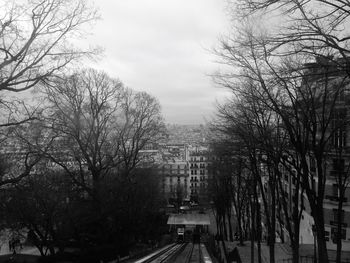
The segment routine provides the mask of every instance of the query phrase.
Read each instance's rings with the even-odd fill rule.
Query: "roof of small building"
[[[205,214],[170,214],[167,223],[169,225],[210,225],[210,220],[209,215]]]

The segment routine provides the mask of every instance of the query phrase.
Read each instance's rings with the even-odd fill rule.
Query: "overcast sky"
[[[228,31],[228,18],[225,14],[225,0],[104,0],[95,2],[99,8],[102,19],[94,26],[91,42],[105,48],[104,57],[94,67],[104,70],[114,77],[118,77],[127,86],[133,89],[145,91],[158,98],[162,107],[162,111],[166,122],[184,124],[201,124],[215,112],[214,104],[217,99],[222,99],[227,92],[215,86],[208,75],[214,72],[218,67],[210,50],[217,44],[220,36]]]

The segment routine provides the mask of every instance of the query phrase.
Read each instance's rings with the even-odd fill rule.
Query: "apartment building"
[[[350,110],[350,82],[348,73],[344,70],[343,66],[345,62],[341,60],[335,62],[331,62],[325,59],[317,59],[315,63],[309,63],[305,65],[306,69],[305,74],[309,85],[314,88],[314,99],[317,103],[317,96],[322,92],[328,91],[327,102],[324,104],[329,107],[329,124],[328,129],[325,135],[330,138],[326,147],[326,160],[323,166],[325,173],[325,196],[323,204],[323,209],[325,229],[325,237],[328,249],[335,250],[337,246],[338,226],[338,209],[339,201],[342,200],[341,219],[341,229],[342,251],[350,251],[350,149],[348,139],[350,135],[349,120]],[[310,244],[314,243],[314,222],[306,195],[304,193],[304,210],[301,218],[299,244]],[[285,172],[285,177],[283,182],[285,194],[289,196],[289,205],[292,209],[292,196],[295,190],[295,183],[292,176]],[[310,179],[314,188],[317,189],[316,164],[315,158],[311,155],[309,158]],[[281,235],[287,235],[285,229],[281,231]],[[327,70],[327,75],[322,71]],[[327,85],[327,91],[323,85]],[[322,109],[327,113],[327,110]]]
[[[180,145],[176,145],[180,149],[176,149],[175,145],[171,145],[165,149],[172,149],[164,157],[163,161],[158,166],[158,172],[161,176],[162,180],[162,189],[165,199],[172,202],[177,198],[184,200],[189,200],[195,203],[204,203],[208,201],[208,165],[209,161],[208,156],[208,152],[206,148],[191,147]]]
[[[179,160],[178,161],[174,160],[175,161],[168,161],[167,163],[163,163],[158,166],[158,171],[161,176],[162,192],[164,197],[168,203],[176,203],[189,197],[189,181],[188,162]]]
[[[203,203],[208,202],[208,166],[209,160],[208,151],[196,149],[189,152],[189,160],[190,194],[190,198],[195,202],[199,202]]]

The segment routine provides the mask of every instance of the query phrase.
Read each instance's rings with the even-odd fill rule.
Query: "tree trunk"
[[[278,224],[280,229],[280,233],[281,241],[282,244],[285,243],[284,231],[282,225],[281,218],[281,214],[279,210],[279,217]]]
[[[255,230],[255,213],[252,200],[250,198],[251,215],[251,231],[250,235],[251,241],[251,263],[253,263],[255,262],[254,255],[254,248]],[[252,198],[252,197],[253,196],[249,197]]]
[[[298,219],[298,215],[296,210],[292,215],[293,219],[293,232],[291,237],[290,238],[293,257],[292,256],[293,263],[299,263],[299,248],[300,244],[299,244],[300,226],[300,220]]]
[[[327,248],[325,238],[324,221],[323,212],[323,208],[321,205],[318,210],[314,211],[313,210],[315,224],[316,228],[317,236],[317,251],[318,261],[316,262],[323,263],[329,263],[328,256]]]
[[[244,241],[243,232],[241,221],[239,224],[239,243],[242,247],[244,245]]]
[[[227,217],[229,228],[229,239],[232,243],[233,239],[234,241],[233,237],[233,233],[231,219],[231,215],[229,214],[231,214],[228,210]]]
[[[226,217],[224,213],[222,216],[223,230],[224,240],[228,240],[227,236],[228,236],[227,234],[227,230]]]
[[[337,218],[337,237],[336,235],[337,241],[336,259],[336,263],[341,263],[341,259],[342,241],[342,225],[343,221],[342,218],[342,214],[343,198],[344,198],[342,194],[340,194],[339,197],[338,205]]]
[[[256,203],[257,209],[256,214],[257,212],[257,236],[258,254],[258,263],[260,263],[262,262],[261,253],[261,225],[260,204],[259,205],[258,201],[256,197]]]
[[[291,243],[292,251],[293,254],[292,259],[293,263],[299,263],[299,238],[295,238]]]
[[[271,227],[270,232],[269,249],[270,263],[275,263],[275,251],[276,231],[276,183],[275,176],[276,178],[276,173],[274,172],[272,176],[270,184],[271,198]]]
[[[218,216],[216,213],[215,217],[216,225],[216,234],[219,235],[220,233],[220,225]]]

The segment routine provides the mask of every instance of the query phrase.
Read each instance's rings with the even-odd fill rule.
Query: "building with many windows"
[[[157,165],[157,169],[162,179],[162,190],[164,196],[168,203],[173,203],[175,199],[189,200],[195,203],[202,203],[208,201],[208,192],[207,194],[208,186],[208,151],[203,148],[190,148],[189,146],[183,147],[183,145],[178,145],[179,149],[174,149],[174,145],[172,145],[171,150],[172,153],[176,153],[176,156],[167,151],[166,157]],[[169,150],[169,147],[165,148]]]
[[[196,202],[208,202],[208,161],[209,163],[208,151],[206,151],[195,149],[196,150],[190,151],[189,158],[190,193],[190,198]]]
[[[158,172],[161,176],[162,192],[166,200],[170,203],[182,202],[180,201],[189,197],[189,191],[188,193],[189,186],[189,182],[188,163],[185,161],[168,161],[170,162],[160,164],[158,167]]]
[[[350,131],[349,127],[350,91],[350,85],[349,74],[345,71],[341,60],[334,62],[319,59],[314,63],[307,64],[305,73],[310,89],[314,92],[312,100],[317,103],[317,98],[326,98],[328,101],[322,101],[327,109],[322,108],[325,118],[330,121],[323,121],[328,125],[325,135],[320,134],[317,136],[325,136],[329,139],[325,148],[326,157],[323,166],[325,177],[325,183],[323,209],[325,232],[325,239],[327,242],[327,248],[335,250],[337,246],[337,238],[340,234],[342,241],[342,251],[350,251],[350,149],[348,140]],[[306,194],[304,192],[303,199],[303,204],[304,210],[302,214],[300,226],[301,230],[299,240],[299,244],[310,244],[314,243],[314,221]],[[283,182],[285,192],[289,199],[289,204],[291,210],[292,208],[292,197],[295,190],[295,183],[293,174],[288,175],[286,173]],[[315,158],[310,152],[309,161],[309,170],[311,183],[313,189],[317,189],[318,183],[316,173],[318,169],[316,163]],[[327,92],[327,96],[322,96],[321,92]],[[338,225],[342,226],[339,234],[338,232]]]

